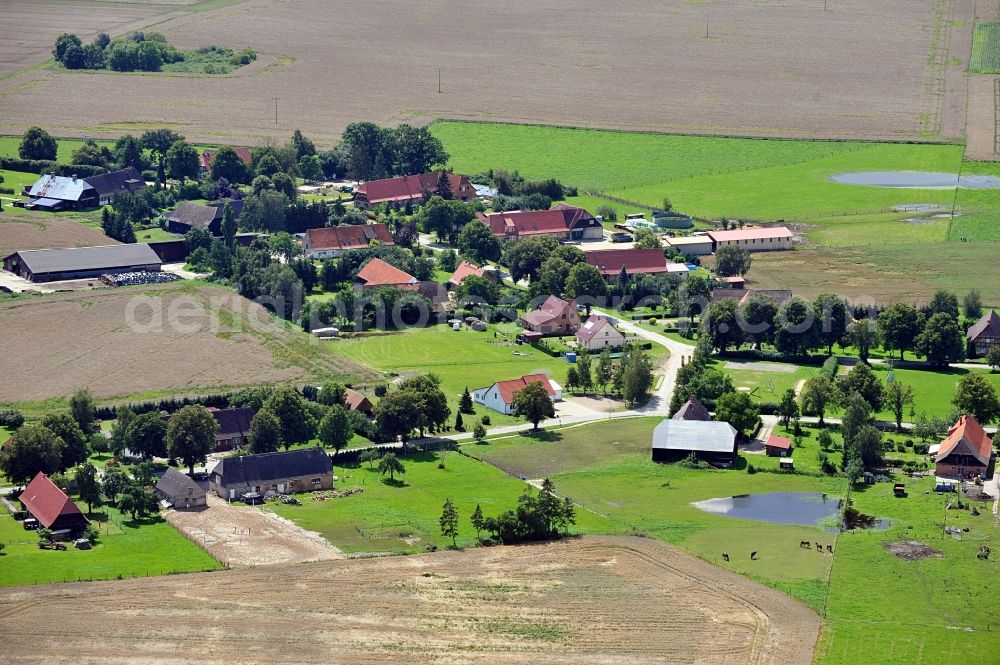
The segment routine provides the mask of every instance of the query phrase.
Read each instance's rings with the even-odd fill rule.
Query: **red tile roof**
[[[769,436],[765,445],[769,447],[788,450],[791,449],[791,440],[785,437]]]
[[[586,261],[600,270],[603,275],[609,276],[618,275],[624,266],[628,274],[653,274],[667,272],[667,265],[663,250],[654,248],[648,249],[614,249],[586,252]]]
[[[474,276],[483,277],[485,274],[485,269],[482,267],[478,267],[466,261],[462,261],[461,263],[450,277],[449,282],[454,285],[459,285],[467,276]]]
[[[368,248],[372,240],[377,240],[383,245],[394,245],[394,240],[386,224],[382,223],[370,224],[348,225],[333,227],[317,228],[307,230],[307,244],[310,251],[346,250]]]
[[[707,234],[714,242],[759,239],[768,239],[793,238],[792,232],[784,226],[778,227],[763,227],[722,231],[709,231]]]
[[[525,236],[547,234],[564,234],[576,226],[593,219],[592,215],[584,209],[560,203],[555,208],[547,210],[531,211],[519,210],[477,215],[481,220],[488,225],[494,234],[501,237],[510,236]]]
[[[535,382],[540,382],[544,386],[550,397],[555,397],[555,392],[547,376],[543,374],[530,374],[517,379],[505,381],[497,382],[498,391],[505,404],[512,404],[514,399],[514,393],[524,388],[529,384]]]
[[[252,162],[252,156],[249,148],[240,146],[234,148],[237,155],[248,165]],[[202,167],[208,170],[215,155],[214,151],[204,150],[201,156],[201,163]]]
[[[393,203],[420,200],[435,193],[440,175],[435,172],[368,181],[356,188],[355,197],[367,201],[369,205],[377,205],[384,202]],[[476,193],[467,176],[449,173],[447,176],[452,194],[456,199],[469,198],[476,198]],[[463,193],[462,187],[467,188]]]
[[[525,314],[521,319],[533,325],[540,325],[557,318],[569,307],[576,307],[575,301],[571,300],[567,301],[550,295],[539,308]]]
[[[372,412],[373,406],[368,398],[362,394],[350,388],[345,388],[345,406],[350,410],[365,413]]]
[[[50,528],[60,516],[80,516],[84,522],[88,522],[76,504],[43,473],[39,472],[27,486],[21,495],[20,500],[30,514],[45,528]]]
[[[947,456],[954,452],[961,454],[972,455],[984,465],[988,465],[992,454],[992,441],[978,421],[972,415],[962,415],[949,431],[948,436],[941,444],[935,460],[937,462],[943,461]]]
[[[358,273],[358,279],[362,281],[365,286],[394,286],[415,284],[416,280],[413,276],[378,258],[371,258]]]

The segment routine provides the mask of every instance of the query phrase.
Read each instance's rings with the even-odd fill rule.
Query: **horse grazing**
[[[811,548],[811,542],[807,540],[803,541],[800,541],[800,548],[812,549]]]
[[[830,543],[826,546],[828,554],[829,553],[833,553],[833,547]]]
[[[823,548],[822,544],[818,542],[815,543],[816,550],[821,552]]]
[[[750,558],[752,561],[757,559],[756,558],[758,553],[757,551],[753,551],[750,555]]]
[[[723,559],[727,562],[730,560],[727,552],[723,552],[722,555]]]

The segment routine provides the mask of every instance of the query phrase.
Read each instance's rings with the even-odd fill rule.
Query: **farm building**
[[[294,493],[333,488],[332,461],[322,448],[315,447],[282,452],[223,458],[212,471],[210,479],[210,489],[223,499],[234,500],[246,493],[264,494],[269,491],[280,493]]]
[[[720,231],[709,231],[706,235],[711,239],[713,252],[724,246],[733,245],[745,249],[750,252],[788,250],[792,248],[793,236],[792,232],[785,227],[760,227],[744,229]]]
[[[692,396],[671,416],[672,419],[677,420],[711,421],[711,416],[708,410],[697,398]]]
[[[471,276],[484,277],[488,272],[485,267],[480,267],[463,260],[458,266],[449,279],[449,284],[457,287],[466,277]]]
[[[415,277],[378,258],[372,258],[362,267],[357,276],[357,284],[363,288],[373,288],[385,286],[393,287],[414,286],[418,283]]]
[[[77,536],[90,522],[72,500],[43,473],[39,472],[26,487],[19,498],[27,513],[38,522],[40,526],[55,532],[64,532],[70,538]]]
[[[370,400],[363,394],[350,388],[345,388],[345,405],[347,409],[361,413],[369,416],[373,414],[374,406]]]
[[[993,348],[1000,347],[1000,316],[992,309],[985,314],[972,326],[967,331],[967,339],[969,347],[973,352],[975,356],[983,357]]]
[[[625,335],[615,328],[608,319],[593,313],[575,334],[578,348],[594,351],[598,351],[608,348],[618,349],[625,345]]]
[[[765,443],[765,451],[767,456],[778,457],[789,457],[791,450],[791,440],[785,437],[773,436],[768,437]]]
[[[549,235],[561,241],[574,240],[603,240],[603,225],[585,209],[561,203],[549,210],[527,211],[519,210],[486,214],[477,213],[477,217],[486,224],[497,237],[504,241],[515,241],[528,237],[539,235]]]
[[[667,266],[667,274],[676,276],[682,279],[686,279],[690,272],[690,270],[685,263],[669,263]]]
[[[311,229],[307,230],[303,242],[303,251],[306,257],[312,259],[326,259],[335,258],[348,251],[370,247],[375,240],[381,245],[390,246],[395,245],[393,237],[386,224],[382,223],[371,224],[349,225]]]
[[[33,282],[47,282],[65,280],[93,278],[105,274],[140,271],[160,272],[162,262],[148,244],[137,243],[105,246],[20,251],[5,257],[3,265],[5,269]]]
[[[666,238],[667,245],[678,250],[688,259],[699,256],[706,256],[712,254],[713,250],[713,243],[710,237],[703,235],[691,235],[693,236],[673,237]]]
[[[575,300],[564,300],[554,296],[549,296],[540,307],[520,317],[519,323],[525,330],[542,335],[566,335],[575,333],[580,327],[580,320]]]
[[[157,482],[154,488],[156,495],[164,502],[175,509],[179,510],[201,508],[207,506],[206,492],[189,476],[173,468],[169,468]]]
[[[667,264],[663,251],[657,248],[643,249],[619,249],[601,250],[586,252],[586,262],[598,268],[607,281],[614,282],[624,268],[629,277],[644,274],[661,274],[667,272]]]
[[[741,276],[716,276],[714,281],[726,284],[726,288],[735,289],[744,289],[745,285],[745,278]]]
[[[736,458],[736,430],[727,422],[665,419],[655,428],[652,437],[652,461],[657,462],[674,462],[684,459],[693,453],[697,458],[718,466],[730,466]]]
[[[215,438],[214,451],[227,451],[247,444],[251,425],[255,413],[254,409],[247,407],[238,407],[225,409],[211,408],[209,409],[219,426]]]
[[[233,212],[234,218],[237,222],[243,206],[243,201],[239,199],[234,199],[204,204],[200,204],[192,202],[185,202],[173,211],[166,213],[166,230],[173,233],[185,234],[194,228],[204,228],[209,230],[213,236],[220,237],[222,234],[221,225],[224,213],[224,207],[228,202]]]
[[[992,440],[987,434],[979,422],[972,415],[963,415],[950,429],[946,438],[940,445],[935,458],[935,475],[940,478],[967,478],[977,475],[981,476],[985,474],[993,456]]]
[[[76,176],[57,176],[53,174],[42,175],[24,194],[29,198],[23,205],[26,209],[43,211],[84,210],[109,204],[114,194],[121,192],[132,193],[142,190],[145,186],[140,174],[133,167],[88,178],[80,178]]]
[[[217,152],[209,150],[204,150],[200,158],[201,169],[205,172],[210,171],[212,162]],[[239,147],[234,147],[234,151],[244,162],[248,166],[252,163],[252,155],[250,149],[246,147],[241,146]]]
[[[415,175],[368,181],[357,187],[354,193],[354,206],[364,209],[372,209],[384,203],[399,209],[407,204],[420,205],[437,193],[440,173],[432,172]],[[453,200],[470,201],[479,198],[468,176],[446,173]]]
[[[489,387],[473,390],[473,397],[474,401],[498,412],[510,415],[514,413],[514,394],[533,382],[538,382],[543,385],[553,401],[558,401],[562,399],[562,390],[560,385],[543,374],[530,374],[517,379],[498,382]]]
[[[738,304],[743,305],[751,296],[758,295],[763,295],[772,299],[779,308],[786,302],[792,298],[792,294],[790,290],[770,289],[764,289],[762,290],[754,289],[718,288],[712,290],[711,299],[714,301],[725,299],[731,299],[736,300]]]

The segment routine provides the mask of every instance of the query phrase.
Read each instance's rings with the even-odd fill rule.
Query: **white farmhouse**
[[[562,390],[560,385],[543,374],[531,374],[512,380],[498,382],[488,387],[474,390],[473,395],[474,401],[498,412],[510,415],[514,413],[514,393],[534,382],[540,382],[546,389],[552,401],[560,401],[562,397]]]
[[[576,333],[576,339],[578,348],[590,351],[599,351],[605,348],[621,348],[625,342],[625,336],[613,326],[607,318],[598,315],[592,314]]]

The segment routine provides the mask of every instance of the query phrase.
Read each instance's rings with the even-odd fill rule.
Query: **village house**
[[[328,489],[333,487],[332,461],[322,448],[314,447],[282,452],[223,458],[212,471],[210,478],[210,489],[220,497],[229,500],[236,500],[245,494],[264,494],[270,491],[286,494]]]
[[[458,266],[449,279],[449,284],[454,287],[458,287],[466,277],[471,276],[484,277],[487,272],[485,268],[477,266],[467,261],[463,260]]]
[[[717,466],[727,467],[732,465],[737,455],[736,430],[727,422],[671,419],[662,420],[654,430],[652,437],[652,461],[657,462],[675,462],[686,458],[692,454],[697,458]]]
[[[378,258],[371,258],[358,273],[356,283],[362,288],[375,288],[385,286],[398,288],[408,286],[415,287],[417,283],[416,278],[402,270]]]
[[[720,231],[709,231],[706,235],[711,239],[713,253],[724,246],[733,245],[751,252],[786,250],[792,249],[794,234],[785,227],[757,227],[744,229]]]
[[[206,150],[202,152],[200,159],[200,167],[205,174],[211,170],[211,164],[215,156],[216,151]],[[240,157],[245,164],[249,167],[252,161],[252,155],[250,149],[246,147],[234,147],[235,153]]]
[[[28,200],[16,203],[24,209],[55,212],[66,210],[86,210],[109,204],[116,193],[135,193],[142,190],[146,185],[140,174],[132,166],[122,170],[86,178],[75,176],[57,176],[53,174],[44,174],[29,188],[22,192]]]
[[[608,319],[593,313],[576,333],[577,348],[600,352],[603,348],[619,349],[624,346],[626,340],[625,335],[614,327]]]
[[[644,274],[662,274],[668,272],[668,267],[663,251],[657,248],[643,249],[615,249],[591,251],[586,252],[586,261],[597,268],[609,283],[614,283],[624,267],[627,274],[632,277]]]
[[[386,224],[382,223],[373,224],[345,225],[341,226],[310,229],[306,231],[303,241],[303,254],[310,259],[329,259],[336,258],[349,251],[368,248],[375,243],[386,246],[391,246],[395,244],[393,237]]]
[[[485,214],[477,212],[477,217],[502,241],[516,241],[529,237],[540,235],[548,235],[562,241],[600,240],[604,238],[603,225],[585,209],[561,203],[549,210],[529,211],[520,210]]]
[[[90,522],[76,504],[68,497],[66,493],[52,482],[45,473],[39,472],[26,486],[19,499],[25,510],[42,527],[52,531],[53,540],[67,540],[77,537]]]
[[[518,322],[528,333],[534,333],[533,337],[539,337],[543,335],[565,335],[574,334],[580,327],[580,320],[575,300],[564,300],[555,296],[549,296],[540,307],[521,316]]]
[[[231,450],[249,444],[250,427],[255,413],[254,409],[249,407],[238,407],[225,409],[211,408],[209,409],[219,426],[215,439],[214,450],[218,452]]]
[[[354,193],[354,206],[363,209],[374,209],[385,202],[396,208],[400,208],[407,204],[420,205],[437,193],[440,173],[432,172],[420,174],[368,181],[357,187]],[[446,173],[453,200],[470,201],[478,199],[477,194],[468,177],[468,176]]]
[[[204,204],[185,202],[172,211],[164,213],[166,221],[165,229],[171,233],[185,234],[194,228],[203,228],[208,230],[216,237],[222,237],[222,230],[221,226],[224,214],[224,207],[228,203],[233,213],[234,218],[237,222],[243,206],[243,199],[233,199]]]
[[[790,438],[775,436],[768,437],[765,443],[765,451],[767,456],[778,457],[788,457],[791,451],[792,445]]]
[[[940,478],[962,479],[985,475],[993,456],[993,442],[978,421],[972,415],[962,415],[949,431],[948,435],[938,448],[935,458],[935,475]]]
[[[514,413],[514,394],[531,383],[536,382],[541,383],[548,393],[551,401],[558,401],[562,399],[562,389],[560,385],[543,374],[530,374],[517,379],[497,382],[488,387],[473,390],[473,400],[493,410],[509,415]]]
[[[154,490],[161,501],[177,510],[182,510],[202,508],[207,506],[206,491],[187,475],[173,468],[168,468],[156,483]]]
[[[672,419],[677,420],[711,421],[711,416],[708,410],[696,397],[692,396],[671,416]]]
[[[114,245],[57,249],[23,250],[3,258],[4,269],[33,282],[43,282],[95,278],[105,274],[142,271],[159,272],[163,262],[146,242]]]
[[[975,357],[983,357],[993,348],[1000,347],[1000,316],[992,309],[986,313],[973,325],[967,331],[966,335],[969,347]]]
[[[357,391],[350,388],[345,388],[345,406],[348,410],[358,412],[370,417],[374,411],[374,406],[368,397]]]
[[[713,251],[713,246],[712,239],[705,235],[691,235],[693,236],[671,237],[666,238],[666,245],[681,252],[688,261],[694,257],[711,255]]]

